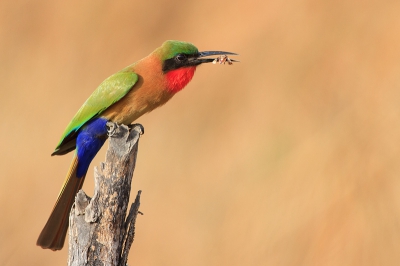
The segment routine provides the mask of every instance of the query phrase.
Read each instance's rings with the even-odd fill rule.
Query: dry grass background
[[[101,81],[111,74],[145,56],[168,38],[193,42],[202,50],[226,50],[240,53],[241,63],[230,66],[201,65],[189,86],[165,106],[140,119],[147,132],[141,139],[133,191],[143,189],[141,210],[145,213],[137,221],[137,233],[129,261],[130,265],[400,265],[400,30],[400,1],[285,0],[281,1],[98,1],[0,1],[0,128],[1,148],[0,209],[0,265],[66,265],[67,248],[57,253],[35,247],[36,239],[49,214],[67,170],[71,156],[49,157],[65,127],[80,106]],[[92,164],[84,189],[91,195],[93,189],[93,166],[104,160],[104,148]]]

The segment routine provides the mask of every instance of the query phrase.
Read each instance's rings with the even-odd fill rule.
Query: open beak
[[[219,58],[203,58],[206,57],[216,55],[222,56],[223,55],[238,55],[238,54],[230,52],[220,51],[202,51],[204,52],[200,52],[192,58],[194,64],[198,65],[204,63],[208,63],[213,62]],[[229,59],[231,63],[232,62],[241,62],[233,59]]]

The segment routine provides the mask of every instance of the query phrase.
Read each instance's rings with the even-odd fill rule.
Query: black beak
[[[208,63],[212,62],[215,63],[219,62],[219,64],[225,64],[226,61],[229,64],[231,64],[234,62],[239,62],[239,61],[229,58],[228,55],[237,55],[236,53],[221,51],[203,51],[205,52],[200,52],[192,54],[179,54],[171,58],[164,61],[162,69],[165,74],[169,71],[177,69],[182,67],[186,67],[197,66],[203,63]],[[214,55],[220,55],[216,58],[203,58],[206,57]]]
[[[197,65],[204,63],[208,63],[213,62],[219,58],[202,58],[205,57],[216,55],[221,55],[219,56],[226,55],[238,55],[238,54],[230,52],[220,51],[202,51],[204,52],[200,52],[197,54],[192,58],[194,64]],[[240,62],[238,61],[233,59],[229,59],[231,63],[232,62]]]

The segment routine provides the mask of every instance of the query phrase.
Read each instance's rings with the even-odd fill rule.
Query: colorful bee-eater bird
[[[125,68],[103,81],[78,111],[65,130],[55,150],[51,155],[63,155],[75,150],[72,162],[63,185],[51,214],[36,243],[43,248],[58,250],[62,249],[68,227],[68,219],[70,210],[77,193],[81,188],[91,162],[104,143],[107,138],[106,122],[110,121],[120,124],[128,125],[144,114],[166,103],[176,93],[183,89],[192,78],[197,66],[203,63],[219,61],[217,59],[203,57],[215,55],[237,55],[229,52],[215,51],[200,52],[193,44],[177,41],[167,41],[145,58]]]

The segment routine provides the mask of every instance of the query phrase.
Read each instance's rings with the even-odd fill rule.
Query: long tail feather
[[[71,165],[65,180],[54,207],[47,222],[39,236],[37,241],[37,245],[42,247],[42,248],[54,250],[59,250],[63,247],[69,222],[69,215],[71,207],[74,202],[77,192],[81,189],[84,182],[85,176],[78,178],[76,174],[78,162],[78,158],[75,153]]]

